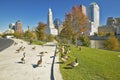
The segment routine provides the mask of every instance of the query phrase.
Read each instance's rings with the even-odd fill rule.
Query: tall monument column
[[[47,23],[49,28],[54,28],[52,16],[52,12],[50,8],[49,7],[48,14],[48,19]]]
[[[47,27],[46,32],[47,34],[58,35],[58,31],[54,26],[52,18],[52,11],[49,7],[47,18]]]

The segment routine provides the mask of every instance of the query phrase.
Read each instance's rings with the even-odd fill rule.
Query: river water
[[[103,49],[104,48],[103,44],[104,40],[90,40],[90,47],[92,48],[96,48]]]

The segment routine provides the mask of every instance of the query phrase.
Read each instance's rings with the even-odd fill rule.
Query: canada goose
[[[21,49],[20,49],[15,50],[19,53]]]
[[[59,51],[55,51],[55,55],[56,57],[59,53]]]
[[[67,60],[69,57],[70,56],[64,55],[63,58],[65,58]]]
[[[23,47],[22,45],[19,49],[21,50]]]
[[[81,51],[81,46],[79,46],[79,50]]]
[[[70,49],[66,49],[68,50],[65,50],[65,54],[66,54],[70,53]]]
[[[23,46],[22,51],[24,51],[25,47],[24,48]]]
[[[40,60],[38,60],[37,65],[38,66],[42,64],[42,55],[40,55]]]
[[[34,50],[35,50],[36,46],[35,46],[31,49]]]
[[[72,67],[78,66],[79,63],[78,62],[76,57],[75,61],[74,61],[70,63],[66,65]]]
[[[14,44],[14,46],[18,44],[16,41]]]
[[[20,48],[22,48],[24,46],[22,45]]]
[[[19,53],[23,46],[20,47],[20,48],[16,50],[18,53]]]
[[[21,43],[23,44],[22,40]]]
[[[68,60],[66,58],[62,57],[61,58],[62,62],[64,63]]]
[[[42,55],[42,56],[46,53],[48,52],[43,52],[45,51],[38,53]]]
[[[65,48],[63,45],[61,48],[61,52],[64,53],[65,51],[64,47]]]
[[[21,59],[22,63],[25,64],[25,55],[26,53],[24,51],[23,56]]]

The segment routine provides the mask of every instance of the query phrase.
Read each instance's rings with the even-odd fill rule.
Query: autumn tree
[[[103,43],[105,48],[111,50],[118,50],[119,48],[119,42],[117,38],[115,37],[110,37]]]
[[[33,33],[32,32],[28,30],[29,31],[25,31],[24,36],[25,37],[29,39],[32,39],[33,35]]]
[[[86,17],[82,12],[79,6],[73,6],[71,12],[71,17],[72,23],[71,24],[74,30],[74,32],[78,34],[78,33],[82,33],[85,29],[85,21],[88,19]]]
[[[63,37],[63,35],[67,38],[72,39],[70,38],[74,36],[74,39],[75,37],[77,41],[78,36],[85,31],[86,27],[85,24],[88,19],[82,12],[79,6],[73,6],[70,12],[65,15],[65,20],[63,24],[64,29],[62,30],[60,35],[62,35]]]
[[[41,22],[39,22],[38,26],[37,26],[35,31],[39,40],[44,41],[45,39],[45,24]]]

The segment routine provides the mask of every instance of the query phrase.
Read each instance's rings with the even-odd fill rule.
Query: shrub
[[[99,32],[98,35],[100,36],[104,36],[104,33],[103,32]]]
[[[106,35],[107,37],[112,36],[114,36],[114,33],[112,32],[108,33],[106,33]]]
[[[94,36],[98,36],[98,34],[94,32]]]
[[[90,44],[90,41],[88,37],[86,36],[81,36],[80,39],[82,43],[83,46],[87,46],[87,48]]]
[[[118,50],[119,48],[119,42],[117,38],[115,37],[109,37],[106,41],[105,40],[103,44],[106,49],[113,50]]]

